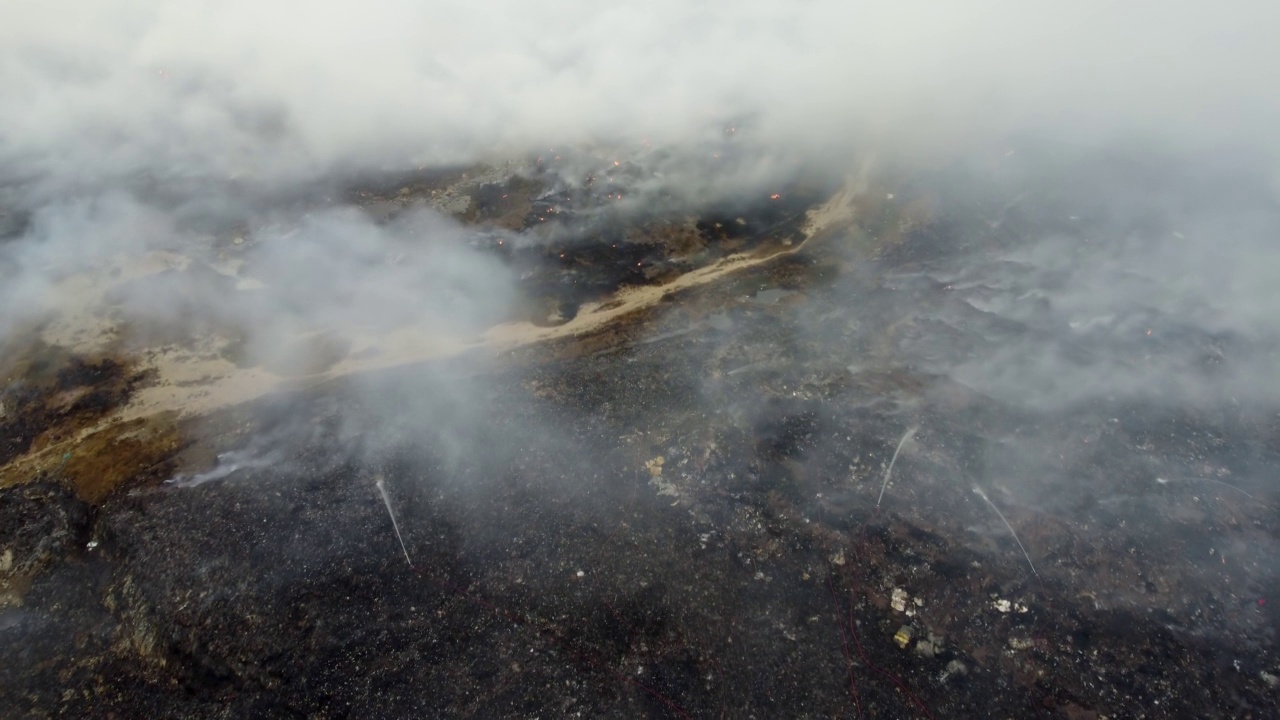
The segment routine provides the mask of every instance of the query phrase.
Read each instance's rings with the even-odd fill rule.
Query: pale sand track
[[[467,352],[496,354],[535,344],[594,333],[627,316],[652,307],[669,294],[706,286],[733,274],[800,252],[813,241],[852,223],[854,201],[864,189],[864,181],[850,178],[839,192],[822,205],[808,211],[801,242],[777,251],[737,254],[682,275],[662,285],[627,288],[601,302],[584,305],[573,319],[557,326],[541,326],[528,322],[508,322],[491,327],[475,338],[448,337],[408,327],[377,336],[351,338],[353,351],[321,373],[289,377],[258,367],[242,368],[216,354],[217,338],[207,338],[194,348],[163,347],[146,350],[140,367],[153,372],[154,381],[136,391],[128,404],[92,426],[83,429],[74,437],[14,461],[13,465],[39,466],[44,459],[89,436],[121,424],[170,412],[181,418],[190,418],[244,403],[287,387],[308,386],[355,374],[458,356]],[[65,280],[60,302],[66,311],[44,331],[44,341],[86,351],[110,338],[114,329],[91,310],[102,303],[108,292],[82,275]],[[154,253],[128,273],[132,278],[182,266],[183,258],[166,253]]]

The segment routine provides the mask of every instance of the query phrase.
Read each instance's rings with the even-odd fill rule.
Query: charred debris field
[[[384,226],[426,208],[465,229],[449,238],[511,277],[510,302],[485,312],[450,351],[421,350],[388,327],[355,334],[308,327],[274,353],[241,324],[271,302],[272,288],[246,282],[261,245],[288,242],[291,233],[247,222],[211,223],[203,255],[168,263],[101,294],[127,306],[130,288],[160,283],[203,288],[225,302],[226,313],[104,314],[108,329],[60,342],[58,320],[46,318],[4,348],[0,399],[0,709],[5,717],[1035,717],[1052,718],[1275,717],[1280,699],[1280,491],[1280,406],[1273,391],[1274,337],[1207,319],[1164,285],[1162,244],[1192,234],[1217,189],[1255,222],[1276,229],[1274,201],[1242,191],[1251,177],[1199,181],[1183,168],[1112,156],[1083,161],[1045,151],[851,179],[788,180],[772,192],[683,207],[661,194],[628,205],[647,175],[619,161],[561,184],[544,157],[525,164],[364,179],[327,199]],[[1106,177],[1143,191],[1122,207]],[[307,195],[291,202],[314,214],[324,203]]]

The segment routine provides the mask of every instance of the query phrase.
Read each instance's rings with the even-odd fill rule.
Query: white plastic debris
[[[1035,644],[1033,640],[1029,638],[1017,637],[1011,637],[1008,642],[1010,648],[1016,651],[1021,651],[1033,648]]]
[[[1028,612],[1028,607],[1020,603],[1014,603],[1008,600],[998,598],[993,601],[993,607],[998,611],[1004,613],[1016,612],[1020,614]]]

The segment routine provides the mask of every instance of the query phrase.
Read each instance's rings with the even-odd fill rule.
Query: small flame
[[[770,199],[772,200],[776,200],[780,199],[780,195],[779,193],[775,193],[770,195]]]

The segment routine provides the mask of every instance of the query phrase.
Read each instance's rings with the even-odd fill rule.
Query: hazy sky
[[[758,142],[822,148],[842,144],[951,142],[1018,127],[1088,135],[1131,132],[1178,136],[1181,142],[1267,142],[1280,112],[1272,75],[1280,57],[1270,34],[1280,18],[1280,6],[1267,0],[1078,2],[979,0],[964,3],[801,0],[797,2],[650,0],[642,3],[552,2],[306,2],[105,0],[90,4],[57,0],[11,6],[0,26],[0,162],[10,172],[85,179],[146,169],[177,175],[277,176],[323,169],[336,161],[369,165],[431,162],[597,138],[686,140],[729,119],[751,117]]]

